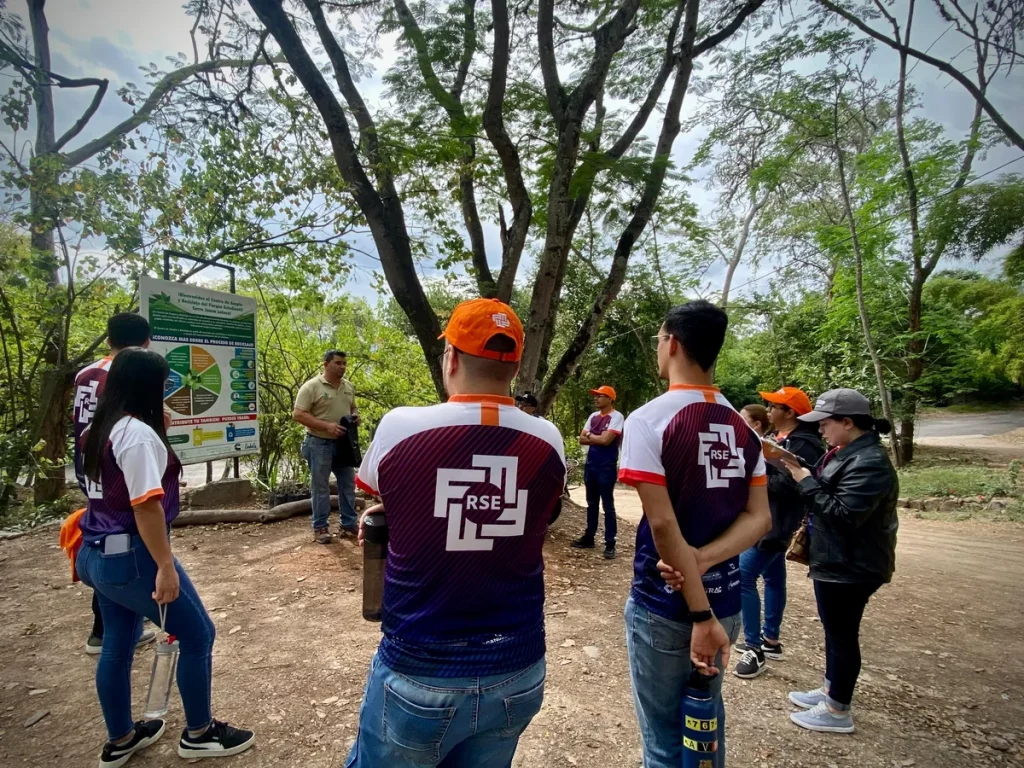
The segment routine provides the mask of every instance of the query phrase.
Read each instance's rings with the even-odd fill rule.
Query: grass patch
[[[974,402],[955,404],[944,406],[930,406],[922,409],[923,414],[929,416],[937,416],[957,414],[972,414],[994,412],[1018,409],[1024,407],[1024,403],[1018,400],[1008,400],[996,402]]]
[[[910,498],[941,497],[982,497],[987,500],[993,497],[1020,497],[1022,489],[1019,463],[1007,469],[996,469],[981,465],[939,466],[920,466],[913,464],[899,472],[901,497]]]

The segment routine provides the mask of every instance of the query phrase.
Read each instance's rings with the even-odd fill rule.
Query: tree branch
[[[360,132],[360,144],[366,152],[377,173],[378,181],[385,180],[393,194],[393,184],[390,179],[390,174],[380,162],[378,136],[375,124],[361,95],[356,87],[348,66],[346,56],[330,28],[322,9],[321,3],[316,0],[303,0],[310,13],[319,36],[331,62],[337,84],[345,100],[356,119]]]
[[[491,0],[493,31],[494,38],[491,75],[482,120],[484,131],[500,159],[512,212],[511,228],[503,228],[502,257],[496,296],[506,302],[510,299],[516,274],[532,218],[532,202],[524,180],[518,149],[506,131],[502,109],[506,91],[510,52],[510,30],[507,0]]]
[[[112,146],[116,141],[147,122],[166,96],[188,79],[198,74],[226,68],[242,68],[250,65],[250,61],[243,59],[213,59],[199,64],[186,66],[165,75],[155,86],[149,96],[138,110],[129,118],[123,121],[105,134],[75,150],[64,154],[62,158],[65,168],[72,168]]]
[[[56,140],[54,147],[54,151],[59,151],[72,139],[80,133],[96,113],[104,97],[108,87],[108,81],[105,79],[98,81],[97,89],[89,106],[72,127]]]
[[[475,275],[482,297],[494,297],[497,288],[487,260],[486,245],[475,197],[474,164],[476,151],[472,129],[458,95],[461,91],[461,86],[457,80],[452,92],[447,91],[437,76],[432,63],[429,46],[415,18],[404,0],[393,0],[397,15],[402,25],[407,39],[414,49],[418,65],[428,90],[448,115],[455,135],[459,139],[463,149],[459,174],[460,200],[464,223],[469,235]],[[463,56],[471,59],[475,43],[475,33],[468,28],[465,32],[465,48]],[[474,23],[473,0],[466,0],[467,6],[466,17],[468,26]],[[460,73],[464,64],[467,70],[469,62],[465,61],[460,64]]]
[[[872,38],[899,52],[903,52],[934,67],[958,82],[971,94],[989,117],[1003,132],[1006,137],[1019,149],[1024,150],[1024,137],[1017,131],[1010,124],[972,81],[950,64],[888,37],[872,28],[849,11],[831,0],[816,0],[820,5],[839,16],[858,29]]]
[[[706,37],[699,43],[695,45],[693,54],[694,58],[699,56],[718,45],[735,33],[746,19],[763,5],[766,0],[748,0],[727,25],[717,32]]]
[[[554,20],[554,0],[538,0],[537,36],[539,60],[549,109],[556,123],[561,122],[565,105],[565,92],[559,78],[553,38]]]
[[[606,153],[609,158],[618,159],[625,153],[642,130],[658,102],[677,61],[678,54],[674,46],[686,0],[682,0],[677,5],[666,43],[662,64],[643,103],[624,132]]]
[[[463,49],[451,94],[455,100],[460,101],[468,73],[476,47],[475,0],[464,0],[464,26]]]
[[[543,414],[550,405],[558,390],[573,371],[594,337],[609,307],[616,297],[625,278],[630,254],[653,215],[655,203],[662,190],[670,163],[672,147],[681,127],[679,117],[693,70],[694,47],[700,0],[687,0],[681,49],[674,82],[666,107],[661,129],[654,152],[654,157],[639,201],[629,222],[619,237],[608,276],[593,306],[588,319],[578,331],[569,346],[552,371],[539,396],[539,409]]]

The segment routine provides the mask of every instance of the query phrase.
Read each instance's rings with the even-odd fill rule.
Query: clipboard
[[[803,466],[801,459],[796,455],[788,451],[772,441],[762,438],[762,449],[765,460],[774,466],[781,469],[786,469],[782,458],[785,458],[792,463]]]

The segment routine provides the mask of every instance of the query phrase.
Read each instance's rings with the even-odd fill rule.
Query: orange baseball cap
[[[798,388],[794,387],[784,387],[774,392],[759,392],[759,395],[765,400],[771,403],[785,405],[794,411],[799,417],[808,413],[813,409],[808,396],[805,392]]]
[[[524,331],[520,320],[511,307],[497,299],[478,298],[461,302],[454,310],[443,333],[438,338],[444,338],[454,347],[466,354],[505,362],[520,361],[524,342]],[[486,344],[496,335],[505,335],[515,342],[515,350],[511,352],[502,352],[486,349]]]
[[[613,402],[616,398],[616,392],[611,386],[603,385],[595,389],[590,389],[590,394],[595,395],[603,395],[609,397]]]

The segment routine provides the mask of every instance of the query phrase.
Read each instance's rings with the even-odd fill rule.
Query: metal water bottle
[[[385,568],[388,548],[389,532],[384,511],[367,514],[363,520],[364,554],[363,583],[363,605],[362,612],[365,620],[379,622],[382,617],[382,602],[384,587]]]
[[[180,650],[179,643],[173,635],[169,635],[164,639],[157,643],[147,699],[143,717],[148,720],[161,717],[167,713],[170,693],[174,678]]]
[[[682,705],[683,733],[682,768],[719,768],[717,735],[718,727],[718,707],[709,687],[715,676],[707,676],[694,669],[683,695]]]

